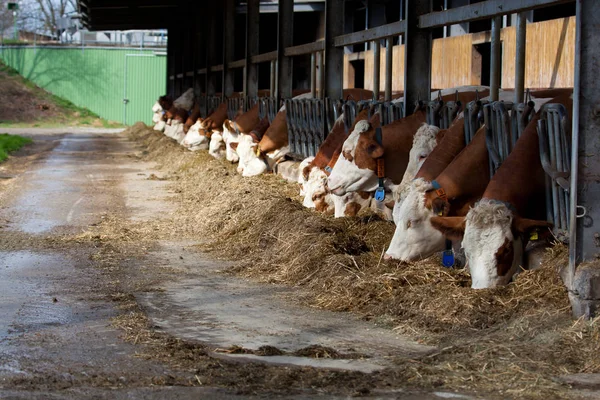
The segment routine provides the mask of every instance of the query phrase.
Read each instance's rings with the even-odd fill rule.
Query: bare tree
[[[58,29],[57,19],[66,15],[66,13],[76,10],[77,8],[76,0],[35,0],[35,1],[39,7],[40,12],[44,22],[44,28],[54,36],[58,37],[60,33]]]

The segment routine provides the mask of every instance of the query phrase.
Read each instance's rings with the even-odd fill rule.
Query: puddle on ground
[[[289,356],[274,356],[268,357],[241,355],[223,355],[223,357],[242,357],[282,364],[306,365],[373,372],[388,364],[390,357],[410,358],[432,352],[434,348],[409,341],[392,331],[361,320],[349,313],[337,313],[300,306],[282,298],[294,290],[290,287],[258,284],[216,272],[223,266],[193,253],[191,249],[184,253],[184,261],[179,262],[179,249],[175,256],[168,257],[162,252],[153,253],[152,257],[165,261],[171,267],[193,271],[194,278],[166,284],[160,292],[141,293],[138,298],[155,325],[177,337],[204,342],[216,347],[225,349],[236,346],[255,350],[262,346],[273,346],[288,353],[313,345],[329,347],[340,353],[353,355],[352,360],[320,360]],[[360,354],[369,357],[361,359]]]
[[[72,312],[69,307],[53,298],[51,294],[52,287],[47,277],[53,268],[63,269],[66,263],[65,259],[57,255],[49,255],[24,251],[16,252],[0,252],[0,341],[14,334],[36,331],[49,327],[66,324],[73,320]]]

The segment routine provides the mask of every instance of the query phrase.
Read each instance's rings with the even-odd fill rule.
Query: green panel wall
[[[166,56],[154,55],[152,50],[96,48],[82,48],[38,47],[5,47],[0,50],[0,57],[4,62],[18,71],[21,75],[54,94],[69,100],[79,106],[87,108],[106,119],[123,123],[126,114],[126,124],[130,125],[138,121],[151,123],[152,115],[151,107],[159,96],[165,94],[166,86]],[[126,93],[128,101],[126,113],[123,98]]]

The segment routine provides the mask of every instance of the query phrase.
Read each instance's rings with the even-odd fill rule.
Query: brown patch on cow
[[[393,201],[390,201],[385,203],[385,207],[391,210],[393,210],[393,209],[395,205],[395,201],[391,200]]]
[[[370,198],[371,197],[371,193],[366,191],[359,191],[358,193],[361,198],[366,199]]]
[[[355,202],[351,202],[346,205],[344,213],[345,216],[352,217],[356,216],[361,209],[361,205]]]
[[[350,151],[346,150],[347,151],[343,151],[344,158],[345,158],[350,162],[352,162],[354,159]]]
[[[498,276],[505,276],[510,270],[512,266],[514,257],[514,247],[512,241],[506,238],[504,244],[499,248],[495,254],[495,256],[497,263],[497,272]]]
[[[302,175],[305,181],[308,181],[310,173],[313,167],[313,166],[309,164],[303,168]]]

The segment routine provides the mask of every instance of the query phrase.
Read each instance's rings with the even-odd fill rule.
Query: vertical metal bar
[[[270,95],[276,98],[276,104],[279,105],[281,100],[292,97],[293,81],[293,59],[284,55],[284,49],[293,45],[293,29],[294,1],[278,1],[278,51],[277,68],[276,83],[277,93]]]
[[[235,40],[235,0],[226,0],[222,3],[224,4],[223,23],[223,80],[222,84],[224,96],[230,97],[234,91],[234,71],[228,68],[228,63],[234,60]]]
[[[251,57],[259,53],[259,18],[260,20],[259,6],[260,0],[247,0],[246,37],[246,85],[244,91],[244,95],[248,97],[256,97],[258,92],[258,65],[251,63]]]
[[[343,48],[338,48],[334,46],[334,37],[344,34],[344,20],[339,16],[344,16],[344,10],[345,0],[326,0],[325,5],[325,48],[324,52],[325,84],[325,96],[334,99],[341,99],[343,86],[343,65],[344,59]]]
[[[276,88],[275,89],[276,83],[276,60],[272,60],[270,63],[270,96],[274,96]]]
[[[515,83],[515,104],[523,103],[524,100],[525,72],[526,44],[526,13],[519,13],[517,16],[516,41],[516,60]]]
[[[374,75],[373,76],[373,93],[374,99],[376,102],[379,98],[380,92],[380,49],[381,47],[379,39],[373,42],[373,66],[374,64],[373,71]]]
[[[502,23],[502,16],[492,18],[491,54],[490,77],[490,95],[491,101],[497,101],[499,97],[501,58],[501,50],[500,31]]]
[[[166,88],[166,93],[170,94],[174,94],[174,80],[170,80],[170,76],[174,75],[174,68],[173,64],[174,58],[174,44],[175,40],[173,40],[174,28],[170,27],[168,30],[167,53],[167,71]]]
[[[317,64],[316,66],[317,60],[317,54],[315,53],[311,53],[310,64],[311,62],[311,94],[312,98],[316,98],[317,92],[316,94],[317,88]]]
[[[429,100],[431,89],[431,60],[432,40],[431,31],[418,29],[418,16],[431,12],[431,2],[428,0],[411,0],[406,2],[406,8],[405,58],[404,75],[404,86],[405,90],[404,97],[404,115],[410,115],[417,100]]]
[[[600,254],[600,183],[596,178],[600,170],[600,158],[598,154],[600,138],[597,133],[600,129],[600,93],[597,88],[597,79],[600,68],[600,24],[598,16],[599,11],[596,2],[577,0],[576,5],[576,36],[574,100],[573,109],[572,148],[571,203],[571,225],[570,260],[567,281],[567,286],[570,290],[569,295],[575,317],[583,316],[590,318],[600,314],[600,268],[597,261]],[[575,268],[576,263],[586,263],[586,268]],[[586,215],[576,219],[577,213]]]
[[[206,69],[207,81],[206,88],[207,96],[214,96],[216,93],[216,79],[215,72],[212,71],[212,67],[218,62],[216,55],[217,45],[217,5],[210,1],[207,11],[209,14],[207,20],[208,20],[207,27],[207,41],[206,43],[208,48],[207,53],[207,62]]]
[[[324,96],[324,59],[323,52],[317,52],[317,89],[318,95],[317,97],[322,99]]]
[[[386,57],[385,80],[385,101],[391,101],[392,94],[393,72],[393,38],[389,36],[386,40]]]

